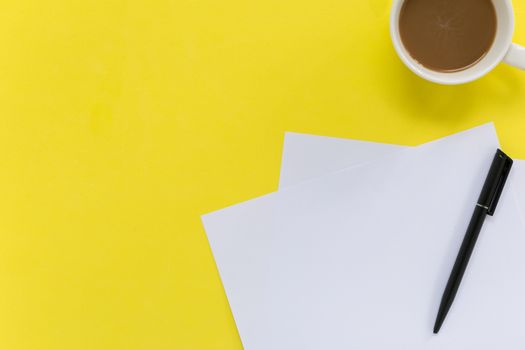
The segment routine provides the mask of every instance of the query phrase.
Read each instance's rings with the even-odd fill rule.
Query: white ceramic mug
[[[425,67],[412,58],[404,47],[400,37],[399,26],[399,17],[401,8],[405,0],[394,0],[390,20],[390,31],[392,40],[396,51],[401,59],[409,69],[421,77],[430,81],[443,84],[460,84],[469,82],[479,78],[491,71],[497,65],[503,61],[508,64],[525,70],[525,47],[520,46],[512,43],[512,38],[514,30],[514,13],[511,0],[492,0],[495,8],[497,20],[497,27],[495,39],[490,49],[487,53],[480,61],[464,70],[453,72],[442,72],[434,71]]]

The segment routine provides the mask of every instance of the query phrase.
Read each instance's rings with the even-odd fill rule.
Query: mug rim
[[[505,2],[508,13],[509,20],[506,25],[508,29],[508,33],[504,39],[502,39],[503,43],[502,49],[497,53],[496,57],[483,68],[464,77],[458,77],[455,73],[465,72],[465,70],[450,73],[434,71],[421,65],[413,59],[405,48],[402,42],[399,31],[399,15],[402,5],[407,0],[394,0],[391,10],[390,17],[390,34],[393,45],[397,54],[405,65],[415,74],[431,82],[448,85],[453,85],[467,83],[478,79],[485,75],[494,69],[498,64],[502,62],[512,43],[512,37],[514,30],[514,12],[512,4],[510,0],[499,0]],[[467,68],[478,67],[482,60]]]

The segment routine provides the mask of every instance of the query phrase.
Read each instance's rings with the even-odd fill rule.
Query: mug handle
[[[525,70],[525,47],[512,43],[507,53],[504,58],[504,62],[512,66]]]

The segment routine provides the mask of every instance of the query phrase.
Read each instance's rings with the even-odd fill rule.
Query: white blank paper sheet
[[[406,147],[396,145],[328,137],[288,132],[285,135],[279,185],[280,188],[300,183],[354,165],[367,163],[381,157],[389,154],[397,150],[405,149]]]
[[[488,125],[409,150],[397,152],[368,165],[345,170],[204,216],[203,221],[245,350],[287,349],[521,349],[525,341],[525,282],[523,250],[525,236],[515,204],[505,190],[494,217],[487,219],[455,302],[439,335],[432,335],[432,327],[443,289],[498,143],[493,127]]]
[[[279,188],[283,188],[301,183],[345,168],[362,165],[372,162],[378,158],[409,147],[396,145],[313,135],[288,132],[285,136],[281,166]],[[514,183],[513,186],[520,211],[525,219],[525,160],[515,160],[509,181]]]

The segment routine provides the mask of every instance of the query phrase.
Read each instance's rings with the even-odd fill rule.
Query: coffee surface
[[[495,9],[491,0],[406,0],[401,9],[399,20],[399,27],[401,39],[405,48],[414,59],[424,66],[435,71],[452,72],[465,69],[482,59],[489,50],[495,38],[497,23]]]

